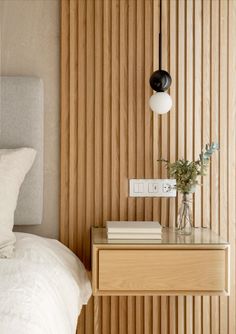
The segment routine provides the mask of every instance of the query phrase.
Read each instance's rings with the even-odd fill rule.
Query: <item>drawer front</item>
[[[98,278],[98,290],[103,291],[170,291],[222,291],[226,289],[227,282],[226,271],[226,254],[225,250],[178,250],[99,250],[98,261],[99,259]]]

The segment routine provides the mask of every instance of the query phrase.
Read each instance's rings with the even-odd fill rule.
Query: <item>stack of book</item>
[[[162,231],[161,225],[156,221],[109,221],[106,223],[107,233],[107,238],[110,239],[141,239],[145,240],[149,239],[161,239],[161,235]]]

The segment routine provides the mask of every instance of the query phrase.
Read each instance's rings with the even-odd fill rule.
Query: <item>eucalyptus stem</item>
[[[206,175],[206,171],[210,161],[210,159],[215,151],[219,150],[219,145],[214,143],[206,145],[204,150],[202,150],[199,156],[199,159],[195,161],[189,161],[185,159],[180,159],[173,163],[172,163],[167,160],[163,159],[157,160],[164,163],[168,172],[169,177],[176,179],[176,189],[183,194],[189,194],[195,192],[196,185],[200,185],[197,179],[201,176]]]

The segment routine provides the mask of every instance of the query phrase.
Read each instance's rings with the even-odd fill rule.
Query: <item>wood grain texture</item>
[[[183,157],[196,159],[206,141],[219,141],[220,153],[214,155],[207,177],[202,178],[203,187],[197,189],[193,202],[194,226],[210,226],[217,233],[231,242],[231,297],[127,297],[95,297],[81,314],[78,327],[78,334],[95,333],[154,333],[235,334],[235,307],[235,203],[236,137],[235,133],[236,113],[235,73],[236,69],[236,0],[167,0],[163,2],[163,66],[170,71],[173,80],[170,90],[174,106],[169,114],[161,117],[153,114],[148,107],[148,98],[152,94],[148,82],[149,76],[158,64],[159,0],[61,0],[61,176],[60,239],[76,253],[90,268],[90,225],[103,226],[107,219],[158,219],[166,226],[175,224],[179,199],[143,199],[127,198],[128,178],[161,177],[167,172],[156,161],[160,157],[174,159]]]
[[[99,250],[99,255],[94,257],[100,262],[97,264],[98,272],[98,289],[104,291],[109,290],[122,291],[128,291],[128,294],[134,291],[150,290],[171,291],[180,290],[195,291],[223,291],[228,289],[227,282],[225,279],[228,265],[227,264],[225,250],[167,250],[151,250],[147,249],[141,250],[130,250],[124,249],[120,250],[118,246],[116,250],[108,249],[103,249]]]

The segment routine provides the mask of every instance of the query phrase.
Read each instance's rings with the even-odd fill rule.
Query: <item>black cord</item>
[[[162,0],[160,0],[160,6],[159,19],[160,23],[159,21],[160,26],[159,31],[159,70],[163,69],[162,68],[162,24],[161,20],[162,16]]]
[[[151,88],[157,92],[163,92],[169,89],[170,86],[172,81],[170,74],[166,71],[162,70],[162,0],[159,0],[160,6],[160,10],[159,15],[160,13],[159,24],[160,24],[159,29],[159,70],[153,72],[149,80]]]

